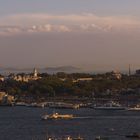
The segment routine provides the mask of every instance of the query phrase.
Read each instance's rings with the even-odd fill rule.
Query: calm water
[[[45,140],[46,135],[53,135],[57,136],[66,135],[78,136],[79,134],[84,137],[88,140],[94,140],[95,137],[99,135],[105,137],[109,137],[109,140],[126,140],[125,136],[126,134],[130,134],[132,132],[140,132],[140,112],[120,111],[102,111],[90,109],[68,110],[56,110],[56,112],[63,113],[72,113],[79,117],[72,120],[53,120],[43,121],[40,119],[43,114],[47,112],[52,114],[53,110],[45,108],[45,109],[38,108],[20,107],[0,107],[0,140]],[[91,118],[86,118],[86,117],[90,117]]]

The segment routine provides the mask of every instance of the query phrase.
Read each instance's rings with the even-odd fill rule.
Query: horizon
[[[129,68],[127,69],[108,69],[104,70],[98,69],[99,70],[94,69],[88,70],[82,69],[78,67],[70,66],[61,66],[55,67],[55,66],[53,67],[25,67],[27,68],[23,67],[25,68],[21,67],[4,67],[2,68],[1,66],[0,70],[0,74],[5,75],[5,74],[8,75],[6,74],[10,73],[8,74],[13,73],[17,74],[22,72],[27,73],[33,73],[31,72],[35,69],[33,68],[37,69],[38,72],[41,73],[55,74],[59,72],[70,73],[82,73],[97,74],[102,74],[114,71],[117,71],[123,74],[129,74]],[[135,74],[136,72],[136,70],[140,70],[140,69],[134,69],[130,67],[131,74]]]

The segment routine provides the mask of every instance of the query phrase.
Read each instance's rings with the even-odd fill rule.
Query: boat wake
[[[73,119],[94,119],[94,117],[92,116],[85,116],[81,117],[73,117]]]

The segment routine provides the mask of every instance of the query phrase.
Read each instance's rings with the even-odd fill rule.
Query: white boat
[[[94,139],[97,140],[109,140],[109,138],[108,137],[104,137],[98,136]]]
[[[14,105],[19,106],[25,106],[28,105],[24,102],[18,102]]]
[[[140,107],[133,107],[131,108],[127,108],[128,111],[140,111]]]
[[[94,106],[93,108],[96,110],[125,110],[125,107],[124,107],[119,104],[112,101],[111,101],[107,103],[99,106],[95,105]]]
[[[66,136],[61,138],[52,137],[48,137],[47,140],[85,140],[85,139],[79,136],[77,137]]]
[[[61,139],[59,140],[85,140],[83,137],[79,136],[77,137],[67,136]]]
[[[50,109],[51,108],[55,108],[66,109],[78,109],[79,108],[79,104],[73,104],[61,102],[56,102],[58,103],[53,103],[49,104]]]
[[[54,114],[48,114],[50,115],[47,114],[42,116],[41,118],[44,120],[51,120],[64,119],[72,119],[73,117],[73,115],[71,114],[66,114],[62,115],[64,114],[52,113]]]
[[[95,110],[125,110],[125,108],[123,107],[94,107]]]
[[[140,111],[140,105],[138,104],[132,107],[128,107],[127,110],[130,111]]]

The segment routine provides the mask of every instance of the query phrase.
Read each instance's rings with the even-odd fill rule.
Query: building
[[[15,81],[20,81],[27,82],[37,80],[42,78],[38,76],[38,72],[36,68],[34,69],[32,74],[17,74],[17,75],[12,77],[12,79],[17,80]]]
[[[122,74],[118,71],[112,71],[111,74],[112,74],[112,78],[120,80],[122,78]]]
[[[137,70],[136,71],[136,75],[140,76],[140,69],[139,69]]]
[[[92,78],[88,77],[90,78],[79,78],[75,80],[73,80],[74,84],[75,82],[86,81],[92,81],[94,79]]]
[[[5,76],[0,75],[0,81],[4,82],[3,81],[5,80],[4,77]]]
[[[34,68],[33,73],[33,77],[38,77],[38,72],[36,68]]]
[[[91,81],[94,79],[90,77],[86,77],[88,78],[84,78],[72,79],[72,80],[73,83],[80,82],[84,81],[82,82]],[[67,78],[59,78],[62,82],[63,80],[63,82],[67,80]]]
[[[108,79],[113,79],[120,80],[122,78],[122,74],[118,71],[114,71],[106,73],[107,80]]]
[[[15,99],[14,100],[14,96],[9,95],[5,92],[0,92],[0,105],[12,105],[13,104]]]

